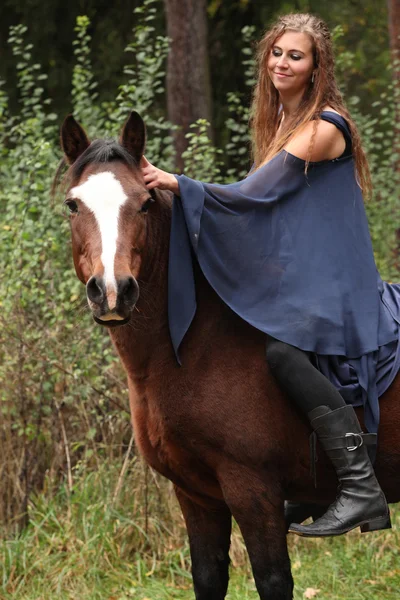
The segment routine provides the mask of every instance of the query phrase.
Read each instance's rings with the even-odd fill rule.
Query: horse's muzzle
[[[130,276],[117,280],[117,292],[107,293],[106,285],[102,276],[92,276],[86,284],[88,302],[93,314],[93,318],[97,323],[107,327],[116,327],[126,324],[130,319],[132,311],[135,306],[139,296],[139,287],[134,277]]]

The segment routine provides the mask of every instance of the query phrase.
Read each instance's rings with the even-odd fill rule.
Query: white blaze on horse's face
[[[111,296],[114,304],[117,292],[117,284],[114,271],[114,265],[117,246],[119,216],[121,208],[128,198],[125,193],[123,187],[112,172],[107,171],[96,174],[90,175],[88,179],[82,184],[75,187],[70,190],[71,196],[80,200],[86,205],[95,216],[100,232],[102,248],[101,260],[104,268],[104,280],[107,292],[110,311],[115,307],[110,305]]]

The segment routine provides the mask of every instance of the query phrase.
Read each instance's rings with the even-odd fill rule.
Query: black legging
[[[266,353],[267,361],[272,372],[280,385],[294,401],[302,412],[307,414],[319,406],[326,405],[333,410],[345,406],[345,402],[340,394],[327,378],[313,366],[307,353],[295,347],[270,337],[267,342]]]

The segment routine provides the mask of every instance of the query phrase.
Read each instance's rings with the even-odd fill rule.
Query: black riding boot
[[[287,531],[292,523],[301,523],[307,519],[311,517],[314,521],[321,517],[326,511],[328,507],[309,503],[296,503],[289,501],[285,501],[284,510],[284,514],[286,525]]]
[[[332,411],[328,406],[321,406],[308,413],[312,428],[316,433],[320,443],[334,466],[339,480],[339,494],[334,503],[330,505],[325,514],[313,523],[305,526],[294,523],[289,527],[289,531],[303,536],[316,537],[341,535],[359,526],[362,532],[391,528],[390,515],[386,500],[377,480],[364,443],[359,423],[356,414],[351,406],[346,406]]]

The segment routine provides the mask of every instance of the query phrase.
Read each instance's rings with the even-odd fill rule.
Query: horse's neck
[[[146,377],[149,362],[155,351],[165,353],[171,361],[174,360],[169,334],[168,323],[167,296],[169,239],[171,224],[171,200],[168,195],[158,193],[157,201],[148,213],[147,239],[142,256],[142,265],[138,279],[139,287],[139,299],[128,324],[120,328],[110,330],[110,335],[115,346],[131,379]]]

